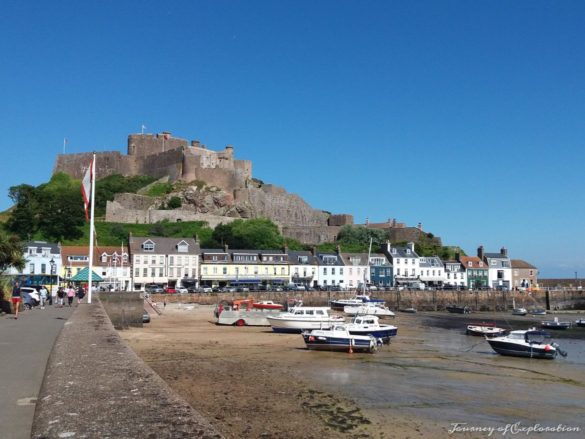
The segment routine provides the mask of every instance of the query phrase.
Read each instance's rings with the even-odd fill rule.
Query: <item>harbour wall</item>
[[[35,439],[72,437],[79,438],[135,438],[139,437],[171,439],[186,438],[218,438],[222,437],[198,412],[181,398],[121,340],[99,300],[77,307],[57,338],[48,362],[41,390],[37,401],[31,437]],[[110,300],[110,306],[124,306],[122,301]]]
[[[549,310],[580,310],[585,309],[585,293],[581,291],[556,291],[548,290],[529,292],[505,292],[493,290],[483,291],[452,291],[448,290],[422,291],[405,290],[401,291],[383,291],[372,293],[375,297],[384,299],[389,309],[398,310],[413,307],[420,311],[436,311],[445,310],[446,306],[453,305],[466,306],[475,311],[502,311],[511,310],[513,306],[528,308],[541,308]],[[283,304],[288,299],[301,299],[306,306],[325,306],[332,300],[354,297],[355,292],[303,292],[299,291],[279,292],[253,292],[241,293],[220,293],[206,294],[202,293],[188,294],[164,294],[150,295],[153,301],[159,303],[184,303],[215,304],[223,300],[230,300],[252,297],[256,300],[272,300]]]

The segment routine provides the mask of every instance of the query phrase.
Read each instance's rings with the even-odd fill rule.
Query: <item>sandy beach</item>
[[[585,402],[585,385],[583,340],[569,340],[572,350],[577,351],[567,359],[535,360],[502,357],[494,354],[481,338],[464,336],[459,330],[441,328],[435,321],[449,320],[451,326],[464,325],[467,316],[401,315],[390,321],[399,327],[398,337],[375,354],[352,354],[307,351],[300,335],[271,333],[270,328],[216,326],[211,307],[194,305],[168,305],[162,316],[152,315],[152,322],[143,328],[124,331],[120,334],[153,370],[228,438],[351,438],[488,437],[488,428],[501,428],[518,423],[519,428],[558,424],[581,431],[567,431],[539,434],[538,437],[581,437],[584,426],[581,419]],[[472,428],[486,431],[468,431]]]

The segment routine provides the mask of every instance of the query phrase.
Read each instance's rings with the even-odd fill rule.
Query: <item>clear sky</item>
[[[8,187],[24,183],[36,185],[49,180],[57,154],[63,151],[63,137],[68,139],[67,152],[126,150],[126,137],[146,124],[148,132],[170,131],[177,137],[199,140],[214,150],[233,143],[238,158],[253,160],[253,176],[299,194],[315,208],[354,215],[356,223],[382,222],[391,217],[411,225],[422,222],[425,229],[441,237],[445,245],[460,245],[469,254],[475,254],[478,244],[495,253],[506,245],[512,258],[524,259],[540,267],[542,277],[585,277],[585,148],[585,1],[345,1],[341,0],[247,1],[51,1],[3,0],[0,18],[0,131],[0,211],[9,208]]]

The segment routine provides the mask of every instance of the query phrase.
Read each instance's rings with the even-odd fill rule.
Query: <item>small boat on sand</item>
[[[282,310],[284,309],[284,305],[276,303],[272,301],[268,300],[264,301],[261,301],[252,303],[252,307],[258,309],[271,309]]]
[[[352,335],[346,325],[340,324],[335,324],[329,329],[316,329],[308,331],[304,331],[302,335],[307,348],[311,350],[339,351],[352,352],[365,352],[374,353],[382,342],[371,335]]]
[[[538,308],[536,309],[532,309],[528,312],[532,315],[546,315],[546,310],[544,309]]]
[[[344,318],[340,316],[330,315],[330,307],[310,307],[301,306],[293,308],[290,312],[284,312],[277,315],[267,316],[267,320],[271,326],[273,331],[279,333],[285,332],[292,333],[300,333],[304,330],[315,329],[328,328],[337,323],[344,323]]]
[[[356,316],[351,323],[344,324],[352,335],[371,335],[378,339],[382,339],[386,343],[390,342],[390,338],[397,335],[397,327],[389,324],[380,324],[378,316],[370,315],[363,316]]]
[[[466,314],[471,313],[471,308],[464,306],[448,305],[446,308],[447,311],[451,313]]]
[[[373,315],[383,317],[394,317],[395,313],[391,311],[388,307],[380,305],[364,304],[356,306],[348,306],[350,305],[344,307],[344,313],[351,316],[356,315]]]
[[[400,312],[409,313],[413,313],[413,314],[417,312],[416,308],[412,307],[407,307],[409,308],[404,308],[399,310]]]
[[[521,316],[525,316],[529,313],[528,312],[525,308],[519,307],[521,308],[514,308],[512,312],[513,315]]]
[[[558,317],[555,317],[554,320],[550,321],[542,321],[540,326],[546,329],[563,330],[569,329],[571,326],[571,322],[562,322],[558,320]]]
[[[585,327],[585,319],[579,319],[575,321],[575,325],[578,327]]]
[[[466,332],[467,335],[480,336],[490,337],[501,336],[507,332],[506,329],[501,328],[497,327],[492,323],[483,323],[479,324],[467,325]]]
[[[371,297],[367,295],[363,294],[361,295],[357,295],[350,299],[342,299],[332,300],[330,303],[331,308],[335,310],[343,310],[345,306],[358,306],[367,304],[374,305],[384,305],[386,300]]]
[[[548,359],[552,359],[556,357],[558,353],[564,356],[568,355],[555,343],[550,343],[546,340],[550,338],[550,334],[533,328],[528,330],[521,330],[511,331],[508,335],[500,337],[486,338],[493,350],[499,354],[509,356]]]

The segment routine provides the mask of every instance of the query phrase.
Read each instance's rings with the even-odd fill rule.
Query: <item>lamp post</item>
[[[53,287],[54,281],[54,276],[56,273],[56,264],[53,257],[50,261],[49,261],[51,269],[51,273],[50,284],[51,285],[50,292],[50,303],[52,306]]]

